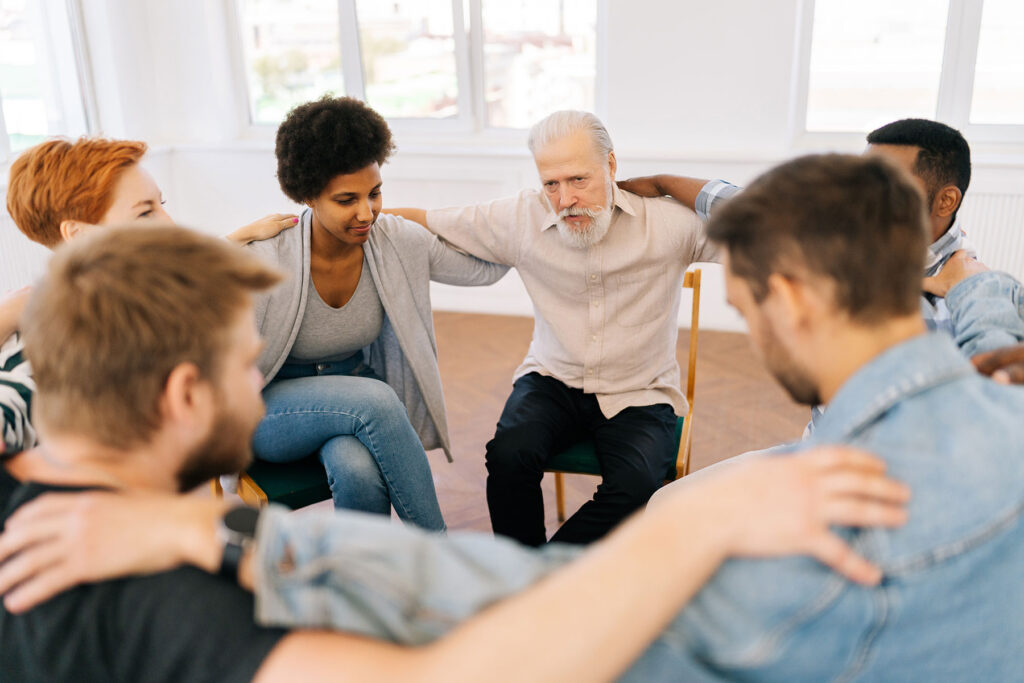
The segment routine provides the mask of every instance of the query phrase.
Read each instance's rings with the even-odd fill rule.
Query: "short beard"
[[[571,246],[578,249],[587,249],[593,245],[599,243],[606,235],[610,227],[613,205],[612,184],[610,174],[606,176],[606,195],[608,199],[608,204],[605,208],[597,210],[580,208],[568,208],[561,211],[558,216],[557,226],[560,236]],[[569,216],[586,216],[590,218],[590,223],[586,228],[580,229],[572,228],[565,219]]]
[[[252,459],[251,440],[254,426],[241,417],[222,410],[217,416],[207,438],[189,453],[176,475],[179,491],[184,493],[193,489],[211,479],[227,474],[238,474],[248,467]]]
[[[794,401],[800,404],[813,406],[821,404],[819,388],[808,375],[783,348],[770,323],[764,319],[764,338],[762,342],[761,351],[766,368],[786,391]]]

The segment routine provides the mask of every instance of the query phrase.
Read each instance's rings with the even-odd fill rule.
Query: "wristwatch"
[[[222,558],[218,574],[237,583],[240,564],[244,553],[254,540],[260,512],[257,508],[239,505],[228,510],[219,521],[218,534],[224,544]]]

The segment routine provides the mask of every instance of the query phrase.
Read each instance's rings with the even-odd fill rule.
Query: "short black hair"
[[[291,110],[277,130],[275,152],[278,164],[278,177],[282,192],[296,203],[304,203],[319,196],[335,176],[355,172],[375,162],[382,165],[395,150],[391,132],[383,117],[357,98],[328,96],[300,105]]]
[[[800,157],[766,172],[712,216],[707,229],[709,239],[727,248],[730,273],[747,281],[758,303],[768,295],[768,278],[774,273],[792,277],[808,274],[822,277],[834,283],[835,307],[848,313],[852,320],[870,324],[919,310],[921,280],[929,230],[922,196],[906,174],[885,158],[830,154]]]
[[[889,123],[867,134],[867,143],[875,144],[914,146],[920,148],[914,167],[915,172],[924,179],[928,188],[929,204],[941,187],[952,184],[960,190],[962,196],[966,194],[971,179],[971,168],[970,149],[968,143],[959,131],[943,123],[926,119],[908,118]]]

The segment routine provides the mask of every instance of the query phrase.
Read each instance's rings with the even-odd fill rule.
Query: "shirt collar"
[[[613,181],[612,185],[613,203],[613,213],[615,208],[619,208],[625,213],[635,218],[638,214],[638,210],[635,203],[639,198],[638,196],[620,189]],[[548,212],[544,219],[544,230],[556,227],[558,219],[557,213],[552,208],[549,201],[545,196],[544,200],[548,206]]]
[[[818,443],[848,442],[860,430],[903,400],[925,390],[975,373],[973,366],[959,351],[949,335],[933,332],[916,336],[884,351],[855,372],[840,388],[815,426],[814,437]]]
[[[926,274],[932,275],[957,251],[964,247],[965,235],[958,217],[944,234],[929,245],[926,263]]]

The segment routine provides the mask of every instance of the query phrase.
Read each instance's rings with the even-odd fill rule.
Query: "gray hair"
[[[528,136],[528,146],[532,154],[536,154],[538,149],[554,141],[565,137],[579,131],[586,131],[590,136],[598,153],[602,158],[606,158],[613,150],[611,138],[606,128],[596,116],[589,112],[577,110],[560,110],[549,115],[532,126]]]

